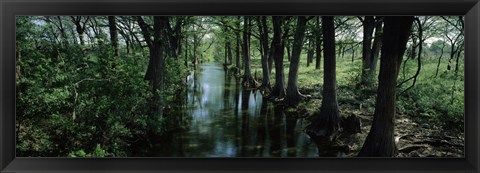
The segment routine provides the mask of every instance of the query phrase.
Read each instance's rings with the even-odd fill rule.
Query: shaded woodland
[[[464,16],[193,16],[23,16],[16,18],[16,116],[17,156],[98,157],[163,156],[170,157],[372,157],[464,157]]]

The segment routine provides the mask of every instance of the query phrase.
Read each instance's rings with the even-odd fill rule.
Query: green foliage
[[[98,45],[91,49],[86,50],[75,46],[64,47],[59,45],[51,44],[47,45],[45,50],[30,49],[27,44],[22,44],[22,52],[23,58],[18,61],[21,71],[22,77],[17,83],[17,120],[19,124],[17,151],[19,155],[40,156],[77,156],[81,157],[90,155],[95,157],[112,156],[126,156],[128,142],[145,136],[147,118],[149,114],[148,99],[152,96],[150,87],[147,82],[143,80],[144,65],[129,63],[143,57],[129,56],[116,57],[112,55],[113,49],[108,45]],[[82,154],[82,150],[89,151],[95,149],[92,154]],[[100,145],[105,147],[99,149]],[[99,146],[94,146],[97,142]]]
[[[160,134],[174,126],[165,122],[176,117],[170,116],[154,116],[152,107],[156,106],[152,101],[153,94],[150,83],[144,80],[148,57],[143,56],[143,52],[135,52],[118,56],[113,55],[114,50],[112,46],[104,42],[105,34],[96,35],[98,40],[94,45],[82,46],[74,44],[60,44],[38,36],[35,18],[21,17],[17,21],[18,52],[21,56],[17,61],[21,76],[17,81],[16,90],[17,99],[16,103],[17,113],[17,154],[24,156],[51,156],[94,157],[127,156],[130,152],[129,147],[133,142],[146,139],[151,133]],[[175,110],[174,103],[183,98],[178,96],[183,92],[187,70],[182,61],[184,57],[180,56],[178,60],[171,57],[166,57],[165,71],[165,88],[160,92],[165,101],[163,105],[166,115]],[[53,26],[46,24],[47,28]]]
[[[109,153],[105,150],[102,148],[100,144],[97,144],[95,148],[91,153],[87,153],[82,149],[75,151],[73,151],[68,154],[68,157],[105,157],[109,156]]]
[[[423,70],[420,74],[416,85],[399,96],[398,106],[401,111],[407,114],[409,114],[426,122],[460,131],[464,131],[464,93],[463,60],[460,62],[461,64],[459,72],[456,77],[454,72],[444,69],[440,69],[440,74],[435,78],[436,64],[436,60],[432,59],[433,60],[426,60],[423,66]],[[397,90],[401,92],[410,87],[412,82],[407,82]],[[412,70],[406,74],[411,74]],[[400,82],[405,79],[399,79]]]

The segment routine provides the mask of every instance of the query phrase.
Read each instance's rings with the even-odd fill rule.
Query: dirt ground
[[[455,132],[451,129],[446,129],[430,124],[417,121],[410,115],[403,115],[397,111],[395,133],[395,140],[398,150],[398,155],[395,157],[464,157],[464,144],[465,142],[464,133]],[[362,103],[347,103],[339,100],[340,115],[345,117],[353,114],[359,117],[362,123],[361,126],[361,133],[350,135],[344,135],[339,137],[337,142],[341,145],[348,147],[349,151],[341,157],[355,157],[359,152],[370,129],[373,117],[374,108],[362,106]],[[320,103],[320,99],[308,99],[306,104],[300,106],[299,108],[307,113],[303,115],[307,118],[311,116]]]

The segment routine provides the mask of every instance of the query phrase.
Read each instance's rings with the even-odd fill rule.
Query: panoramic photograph
[[[16,16],[15,68],[16,92],[16,157],[172,157],[191,158],[234,157],[264,158],[373,157],[465,157],[464,110],[464,16]]]

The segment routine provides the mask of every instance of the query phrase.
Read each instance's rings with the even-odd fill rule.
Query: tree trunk
[[[404,55],[409,34],[410,34],[412,25],[414,18],[412,15],[407,17],[385,17],[384,22],[384,29],[383,42],[388,44],[384,44],[382,48],[379,78],[379,84],[377,92],[376,106],[372,126],[363,146],[358,156],[392,157],[396,155],[396,145],[394,140],[395,112],[396,90],[396,82],[398,75],[400,65]]]
[[[20,48],[19,43],[17,40],[15,45],[16,47],[15,51],[16,49],[16,66],[15,70],[16,68],[15,76],[16,82],[20,81],[22,75],[21,74],[21,65],[20,67],[19,62],[21,59],[21,46]]]
[[[275,51],[274,47],[274,43],[273,38],[270,45],[270,49],[268,59],[269,75],[270,75],[273,68],[271,67],[273,67],[274,57]]]
[[[82,26],[81,18],[82,20],[82,16],[75,16],[77,17],[71,16],[72,20],[76,27],[77,34],[79,35],[80,43],[82,46],[85,45],[84,37],[85,25],[86,21],[85,21]],[[85,20],[88,20],[88,16],[87,19]]]
[[[232,55],[233,57],[232,53],[231,42],[228,41],[227,44],[227,49],[228,61],[228,65],[231,65],[232,63]]]
[[[372,82],[373,76],[370,75],[369,70],[371,66],[370,63],[372,62],[371,55],[372,55],[371,50],[372,37],[373,31],[375,27],[375,21],[373,16],[365,16],[363,23],[363,36],[362,57],[362,66],[361,85],[365,85],[369,86]]]
[[[224,63],[223,65],[225,70],[227,70],[228,66],[228,44],[229,43],[225,42],[224,49]]]
[[[309,37],[307,52],[307,67],[311,66],[310,65],[311,62],[312,64],[314,53],[313,44],[313,40],[310,38]]]
[[[192,62],[194,63],[192,63],[194,67],[194,70],[196,70],[198,63],[197,53],[198,43],[197,44],[198,40],[197,36],[194,35],[193,38],[193,57]]]
[[[444,49],[446,45],[445,42],[442,42],[441,54],[440,55],[438,58],[438,61],[436,70],[435,77],[436,77],[438,76],[439,68],[441,61],[442,58],[444,53]]]
[[[110,33],[111,43],[114,49],[114,56],[119,56],[119,52],[118,37],[115,16],[108,16],[109,26]]]
[[[238,70],[241,68],[240,59],[240,37],[238,31],[236,34],[236,44],[235,55],[236,61],[235,65]],[[239,73],[239,71],[236,72]]]
[[[316,62],[315,69],[320,69],[321,59],[321,31],[320,18],[318,15],[316,18],[316,27],[318,28],[314,29],[318,32],[315,32],[315,45],[316,51],[315,49],[316,55]]]
[[[240,74],[240,70],[242,67],[242,62],[240,58],[241,58],[240,56],[240,52],[242,48],[241,47],[241,37],[240,32],[241,28],[240,23],[241,17],[239,16],[237,16],[237,29],[236,33],[237,45],[237,50],[236,54],[237,60],[237,67],[239,71]]]
[[[184,58],[184,65],[188,70],[188,35],[185,35],[184,39],[185,43],[184,44],[185,46],[184,51],[185,49]]]
[[[244,68],[244,72],[242,84],[245,89],[248,88],[254,88],[256,87],[256,83],[255,79],[252,78],[250,68],[250,20],[250,16],[244,16],[244,21],[243,40],[243,50]]]
[[[337,55],[341,56],[339,55],[341,55],[341,51],[342,51],[344,45],[343,41],[340,41],[340,42],[337,47],[338,49]]]
[[[283,64],[284,48],[284,43],[282,40],[282,31],[281,26],[283,19],[283,17],[279,16],[272,16],[273,25],[273,29],[274,33],[272,42],[274,46],[273,46],[275,69],[275,84],[271,92],[268,97],[268,98],[278,100],[278,99],[282,99],[285,95],[286,93],[284,83],[285,85],[284,74]]]
[[[296,107],[300,101],[305,97],[299,92],[297,84],[298,84],[298,71],[301,52],[303,44],[303,40],[305,36],[306,24],[307,20],[305,16],[299,16],[297,20],[297,24],[293,42],[292,55],[290,63],[289,73],[288,84],[286,92],[285,105],[290,106]]]
[[[153,78],[153,71],[154,65],[153,67],[154,62],[153,53],[153,44],[151,38],[150,32],[149,31],[149,27],[145,22],[141,16],[137,16],[137,20],[138,24],[139,25],[143,35],[148,48],[149,48],[149,52],[150,56],[149,61],[144,79],[145,80],[151,81]]]
[[[156,16],[154,18],[154,30],[153,41],[151,38],[150,33],[148,30],[148,25],[146,24],[141,16],[138,16],[137,19],[138,22],[148,46],[150,55],[148,68],[145,76],[145,80],[151,81],[154,92],[155,94],[157,89],[161,89],[163,84],[164,60],[163,55],[162,57],[163,52],[163,48],[161,38],[162,40],[162,36],[163,24],[162,17]]]
[[[351,48],[352,50],[352,59],[351,57],[352,60],[352,64],[354,62],[355,54],[355,48],[356,48],[354,44],[353,43]]]
[[[152,46],[153,46],[150,51],[154,53],[152,58],[155,58],[154,63],[153,78],[152,87],[153,85],[154,98],[153,102],[155,107],[154,112],[158,115],[162,117],[164,116],[163,111],[163,102],[162,93],[164,90],[164,81],[165,75],[164,77],[165,63],[164,54],[165,50],[163,50],[162,39],[162,30],[164,30],[164,26],[163,23],[164,17],[154,16],[154,22],[153,26],[154,32],[154,38]]]
[[[163,24],[164,28],[163,32],[165,35],[165,37],[169,44],[169,56],[174,58],[178,61],[178,57],[181,52],[181,33],[182,19],[181,19],[177,17],[177,19],[174,26],[172,28],[170,20],[173,18],[170,16],[166,16],[162,17],[162,19]]]
[[[287,37],[286,44],[287,55],[287,59],[290,63],[291,59],[291,50],[290,46],[291,46],[289,39]]]
[[[260,90],[265,93],[270,91],[270,84],[269,75],[270,71],[269,69],[270,67],[268,63],[269,55],[270,51],[269,50],[268,42],[269,44],[268,37],[268,32],[267,21],[266,16],[261,16],[259,22],[260,23],[259,28],[260,38],[260,42],[262,46],[263,54],[261,58],[262,70],[262,76],[263,78]]]
[[[376,68],[378,60],[378,59],[383,42],[382,43],[383,28],[382,23],[383,25],[383,19],[379,17],[377,17],[377,19],[375,29],[374,39],[371,52],[371,61],[369,70],[370,74],[369,75],[373,77],[374,75],[375,77]]]
[[[320,112],[315,119],[310,125],[306,127],[307,134],[313,138],[316,141],[326,140],[329,141],[336,135],[339,128],[339,124],[340,120],[339,115],[337,98],[336,87],[336,67],[335,44],[335,33],[333,17],[331,16],[322,16],[322,23],[324,55],[324,82],[322,96],[322,102]]]

